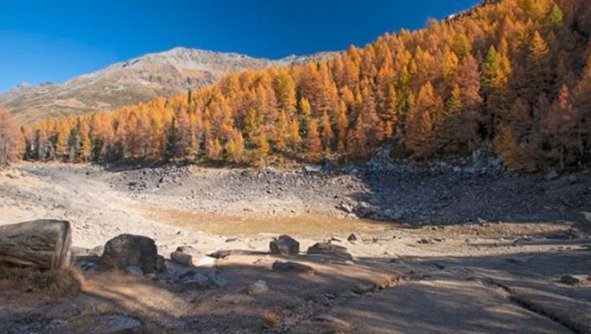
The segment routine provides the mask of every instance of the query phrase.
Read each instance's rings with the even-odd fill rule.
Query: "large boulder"
[[[272,254],[296,255],[299,254],[300,248],[299,242],[287,235],[283,235],[278,238],[270,242],[270,250]]]
[[[317,243],[313,246],[309,247],[307,253],[310,254],[314,254],[327,255],[347,260],[352,260],[351,254],[347,252],[347,248],[342,246],[324,242],[325,243]]]
[[[0,226],[0,263],[24,267],[30,267],[44,270],[47,269],[60,269],[70,265],[70,259],[71,229],[69,221],[53,220],[36,220],[12,225]]]
[[[127,234],[122,234],[108,241],[105,246],[103,254],[101,258],[102,262],[107,266],[113,268],[124,269],[133,266],[139,267],[144,273],[148,274],[156,272],[162,272],[166,269],[164,263],[164,258],[158,254],[157,248],[153,239],[143,236]]]

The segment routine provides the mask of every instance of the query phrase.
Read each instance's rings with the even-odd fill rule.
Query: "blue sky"
[[[278,58],[293,54],[307,54],[315,52],[346,49],[349,44],[363,46],[385,32],[395,32],[402,28],[414,29],[423,27],[429,18],[439,18],[472,7],[478,0],[253,0],[60,0],[1,0],[0,8],[0,91],[4,91],[20,83],[62,82],[73,77],[99,69],[113,63],[151,52],[163,51],[178,46],[228,52],[237,52],[257,57]]]

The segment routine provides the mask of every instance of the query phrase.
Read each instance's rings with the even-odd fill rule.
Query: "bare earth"
[[[56,297],[23,287],[0,290],[0,332],[15,333],[103,333],[124,332],[221,333],[250,332],[457,333],[591,333],[591,282],[587,278],[574,285],[559,282],[564,275],[591,275],[591,239],[587,231],[575,224],[576,212],[591,210],[591,184],[588,173],[548,180],[538,176],[480,175],[416,171],[382,174],[380,183],[373,173],[317,173],[207,169],[194,167],[118,168],[23,163],[0,173],[0,225],[41,218],[68,219],[72,224],[75,250],[81,254],[124,232],[155,238],[160,253],[166,257],[179,246],[191,245],[196,266],[191,269],[169,262],[167,274],[139,277],[127,273],[92,270],[78,266],[82,292],[66,297]],[[279,234],[288,234],[300,241],[302,254],[288,258],[267,254],[269,242]],[[328,241],[347,247],[354,261],[304,253],[315,242]],[[386,221],[357,219],[367,207],[380,213],[382,209],[396,207],[403,219]],[[215,282],[214,286],[186,289],[178,279],[190,269]],[[271,267],[275,261],[295,261],[312,267],[315,272],[298,274],[273,271]],[[224,258],[214,259],[206,255],[219,250],[242,250]],[[268,288],[257,292],[248,287],[261,279]],[[343,203],[352,207],[355,214],[342,211]],[[351,232],[358,240],[346,241]]]

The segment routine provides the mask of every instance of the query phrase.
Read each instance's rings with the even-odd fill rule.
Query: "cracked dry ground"
[[[107,315],[123,315],[140,321],[142,332],[199,333],[280,332],[303,333],[508,333],[591,333],[591,280],[572,285],[560,283],[561,276],[591,274],[591,238],[566,223],[506,224],[465,225],[411,229],[394,228],[378,233],[357,234],[357,241],[348,242],[345,235],[334,236],[332,242],[347,247],[354,257],[354,261],[344,261],[328,256],[302,254],[288,257],[265,254],[270,236],[228,239],[223,248],[242,250],[208,265],[187,268],[169,263],[169,270],[179,275],[189,270],[213,274],[225,284],[214,288],[182,290],[157,278],[138,277],[120,272],[81,272],[82,293],[66,298],[49,297],[35,292],[1,291],[0,320],[2,332],[74,332],[92,333],[105,325],[96,320]],[[270,269],[276,260],[297,262],[311,266],[315,273],[282,273]],[[260,280],[265,281],[270,290],[255,293],[247,291],[249,285]],[[321,238],[300,239],[303,250]]]

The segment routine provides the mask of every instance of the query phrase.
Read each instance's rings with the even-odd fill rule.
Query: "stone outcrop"
[[[146,274],[157,272],[163,272],[165,269],[164,258],[159,255],[154,240],[147,237],[128,234],[122,234],[108,241],[105,246],[104,252],[101,258],[102,262],[108,267],[115,268],[124,269],[131,266],[137,266]]]

